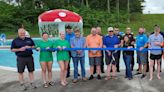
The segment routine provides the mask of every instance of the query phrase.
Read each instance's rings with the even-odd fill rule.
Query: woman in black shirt
[[[125,64],[126,67],[125,78],[128,78],[130,81],[132,78],[132,74],[131,67],[130,66],[132,61],[132,57],[133,51],[129,50],[125,50],[124,52],[123,50],[123,57]],[[125,48],[129,48],[127,49],[133,48],[133,45],[131,43],[129,38],[127,37],[129,36],[124,36],[123,43],[123,47]]]

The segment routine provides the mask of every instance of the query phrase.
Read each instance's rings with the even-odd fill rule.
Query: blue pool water
[[[1,48],[0,53],[0,66],[7,67],[16,68],[16,57],[15,53],[12,52],[8,49],[4,49],[2,50]],[[40,69],[39,58],[39,52],[35,51],[32,52],[34,52],[33,57],[34,57],[35,67],[36,69]],[[53,65],[53,69],[59,69],[59,66],[56,59],[56,53],[53,53],[54,61]],[[85,51],[85,67],[88,68],[89,68],[89,64],[88,55],[87,51]],[[120,69],[125,69],[124,60],[123,62],[122,56],[121,54],[120,63]],[[11,45],[11,41],[13,40],[7,40],[5,43],[6,46],[10,46]],[[34,42],[36,42],[42,39],[40,38],[33,38]],[[71,61],[71,65],[70,63],[72,70],[73,68],[73,64]],[[135,63],[135,68],[137,68],[137,64]],[[135,62],[136,62],[136,58],[135,57]],[[80,68],[80,65],[79,66]]]
[[[0,50],[0,66],[3,66],[15,68],[16,66],[16,57],[15,53],[14,53],[9,50]],[[32,52],[34,52],[33,57],[34,57],[35,67],[36,69],[40,69],[39,56],[39,52],[35,51]],[[58,65],[56,57],[56,53],[53,53],[54,60],[53,67],[55,69],[59,69],[59,65]],[[86,65],[84,66],[89,67],[89,63],[87,62],[88,60],[88,58],[84,59],[86,60]],[[71,63],[71,69],[73,66],[72,61]]]
[[[0,50],[0,66],[7,67],[16,68],[16,57],[15,53],[12,52],[8,49],[2,49],[4,50]],[[35,68],[38,69],[40,69],[39,56],[39,52],[38,52],[34,50],[33,52],[34,54],[33,55],[35,64]],[[59,65],[58,65],[56,57],[56,53],[54,51],[53,55],[54,59],[53,68],[55,69],[59,69]],[[7,40],[4,44],[6,46],[10,46],[12,41],[12,38],[11,40]],[[36,42],[40,40],[42,39],[40,38],[31,38],[35,41],[33,42]],[[89,67],[89,63],[87,62],[88,60],[88,58],[85,58],[86,62],[85,64],[87,64],[84,66]],[[71,68],[73,68],[73,64],[71,61]],[[88,55],[86,51],[86,57]],[[50,40],[54,40],[56,39],[52,39]]]
[[[8,49],[4,50],[0,50],[0,66],[7,67],[16,68],[16,57],[15,53],[12,52]],[[39,56],[39,52],[35,51],[33,51],[34,54],[33,55],[35,64],[35,68],[38,69],[40,69]],[[58,65],[56,57],[56,53],[54,51],[53,56],[54,58],[53,69],[59,69],[59,65]],[[85,66],[87,70],[89,67],[89,65],[88,54],[86,50],[85,55]],[[124,60],[123,62],[122,56],[121,54],[120,63],[120,69],[125,69]],[[71,61],[71,65],[70,63],[71,66],[71,69],[73,69],[73,64]],[[135,64],[135,68],[137,68],[137,64]],[[80,69],[80,65],[79,63],[79,67]],[[136,63],[136,58],[135,61]],[[105,66],[106,68],[106,65]]]

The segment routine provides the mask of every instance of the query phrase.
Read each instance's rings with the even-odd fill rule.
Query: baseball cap
[[[108,27],[108,31],[107,29],[108,33],[109,31],[113,31],[114,30],[113,27]]]

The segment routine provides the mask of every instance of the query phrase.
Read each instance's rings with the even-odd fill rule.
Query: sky
[[[146,14],[150,13],[151,14],[164,14],[164,0],[145,0],[145,3],[143,5],[145,6],[143,10],[143,13]]]

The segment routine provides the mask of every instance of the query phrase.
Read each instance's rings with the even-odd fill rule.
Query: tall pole
[[[127,0],[127,9],[128,17],[127,22],[130,23],[130,4],[129,0]]]
[[[119,0],[117,0],[116,4],[117,14],[117,21],[119,24]]]
[[[89,6],[88,0],[86,0],[86,7],[90,7]]]
[[[110,0],[107,0],[107,5],[108,13],[111,13],[110,6]]]
[[[84,0],[82,0],[81,3],[81,5],[84,5]]]
[[[70,2],[70,0],[67,0],[68,5]]]

